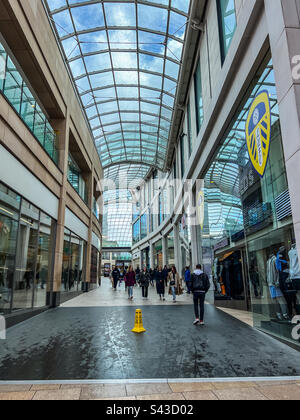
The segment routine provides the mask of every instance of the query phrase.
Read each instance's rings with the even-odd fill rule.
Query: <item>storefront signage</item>
[[[269,157],[271,133],[271,112],[269,96],[269,91],[261,91],[254,100],[251,106],[246,124],[246,141],[250,160],[256,172],[262,177],[264,176]]]
[[[218,243],[214,246],[214,251],[216,251],[223,248],[227,247],[229,244],[229,240],[228,238],[224,238],[223,240]]]
[[[251,163],[249,161],[249,165],[248,163],[245,168],[241,167],[240,168],[240,178],[239,191],[241,196],[244,196],[260,179],[259,175],[257,173],[254,169]]]

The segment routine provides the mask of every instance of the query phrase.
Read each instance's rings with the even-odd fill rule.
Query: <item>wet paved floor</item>
[[[0,343],[0,380],[53,380],[110,379],[194,378],[258,377],[279,376],[300,376],[300,356],[298,352],[255,330],[249,326],[207,304],[207,327],[193,327],[193,308],[189,305],[142,306],[146,333],[139,335],[132,333],[136,306],[130,302],[130,306],[58,308],[42,314],[10,329],[6,341]]]

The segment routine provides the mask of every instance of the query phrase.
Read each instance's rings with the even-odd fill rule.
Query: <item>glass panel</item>
[[[33,295],[34,287],[38,279],[37,263],[38,241],[38,237],[39,219],[40,213],[38,209],[23,199],[22,201],[20,225],[18,240],[16,259],[16,263],[15,286],[13,302],[13,309],[15,310],[31,308],[33,303]]]
[[[2,44],[0,44],[0,89],[26,125],[31,130],[45,150],[57,165],[58,161],[58,151],[56,147],[56,136],[46,117],[37,102],[34,95],[27,86],[12,60],[7,54]]]
[[[194,78],[195,88],[196,109],[197,133],[198,132],[199,133],[203,123],[204,117],[202,90],[201,70],[200,61],[199,61]]]
[[[38,247],[37,258],[37,270],[35,286],[34,303],[34,307],[44,307],[46,303],[46,293],[51,291],[52,279],[53,273],[52,266],[53,268],[53,263],[55,244],[55,240],[56,222],[52,218],[41,212],[40,226]]]
[[[17,246],[18,225],[21,197],[17,195],[0,183],[0,312],[1,314],[9,312],[11,307],[15,265],[15,258]]]
[[[224,60],[227,54],[233,38],[236,28],[236,22],[235,1],[233,0],[218,0],[219,17],[220,27],[220,33],[222,52],[222,59]]]
[[[68,12],[53,13],[53,19],[57,23],[56,28],[71,67],[75,81],[82,98],[82,104],[86,111],[96,140],[105,133],[100,133],[100,125],[92,108],[98,101],[100,120],[106,133],[118,131],[121,140],[124,128],[139,133],[141,126],[149,125],[146,132],[159,133],[168,140],[173,111],[188,18],[187,14],[191,1],[165,0],[156,0],[149,2],[129,2],[125,1],[89,2],[85,5],[74,0],[68,5],[73,19],[73,23]],[[163,169],[165,162],[167,150],[164,144],[158,146],[158,156],[149,152],[148,140],[144,137],[141,142],[142,150],[134,149],[137,145],[126,141],[117,152],[116,143],[107,141],[97,145],[102,163],[104,167],[119,160],[127,160],[129,173],[131,167],[130,160],[136,161],[141,175],[148,172],[148,165],[154,163]],[[78,48],[71,39],[74,33],[78,34],[82,54],[77,56]],[[119,101],[119,107],[105,102],[106,99],[128,99],[128,101]],[[47,0],[52,9],[63,5],[52,0]],[[91,87],[86,76],[85,62],[91,77]],[[142,100],[148,100],[158,105],[143,104]],[[142,108],[142,116],[129,111],[139,111]],[[98,90],[106,86],[111,86],[110,88]],[[118,111],[122,112],[121,122]],[[114,115],[104,115],[115,111]],[[111,174],[115,177],[115,171],[110,171]],[[111,60],[108,51],[109,47],[111,52]],[[86,30],[90,34],[81,34]],[[130,136],[126,136],[126,140],[131,140]],[[98,73],[105,69],[106,73]]]

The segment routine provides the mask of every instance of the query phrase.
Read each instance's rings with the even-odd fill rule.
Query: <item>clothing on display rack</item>
[[[290,277],[289,265],[287,260],[285,247],[281,247],[277,255],[276,262],[276,267],[279,272],[279,276],[280,288],[286,300],[288,308],[288,314],[291,320],[293,317],[293,309],[298,314],[299,312],[297,306],[297,291],[294,289],[292,281]]]
[[[293,286],[295,290],[300,291],[300,268],[298,255],[298,251],[295,244],[294,244],[289,252],[290,270],[290,279],[292,280]]]
[[[277,258],[273,253],[269,259],[267,263],[267,282],[269,287],[271,298],[276,301],[281,311],[276,314],[278,320],[282,321],[284,320],[288,320],[288,310],[287,306],[286,301],[280,287],[280,279],[279,272],[277,268]]]

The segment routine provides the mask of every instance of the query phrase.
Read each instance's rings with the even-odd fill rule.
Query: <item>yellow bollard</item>
[[[135,320],[135,324],[133,330],[132,328],[132,332],[139,333],[146,332],[146,331],[143,326],[142,315],[142,311],[141,309],[137,309],[136,311]]]

